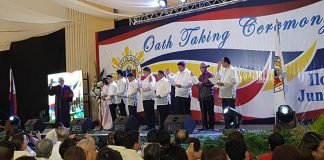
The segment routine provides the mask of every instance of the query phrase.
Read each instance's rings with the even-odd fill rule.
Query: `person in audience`
[[[114,145],[114,133],[112,132],[108,134],[107,139],[107,146],[112,145]]]
[[[36,152],[36,159],[39,160],[45,160],[49,159],[49,158],[51,155],[53,147],[53,143],[50,139],[46,138],[39,140],[38,141],[35,148]]]
[[[165,78],[165,74],[164,71],[160,70],[157,75],[158,79],[159,79],[156,84],[156,93],[155,104],[157,105],[157,109],[160,117],[160,128],[163,129],[164,129],[164,123],[166,119],[169,114],[170,107],[170,103],[171,99],[170,98],[171,88],[171,84],[168,79]]]
[[[156,136],[157,130],[150,130],[147,134],[147,138],[146,136],[147,140],[147,143],[152,143],[156,142]]]
[[[142,158],[137,154],[135,150],[129,149],[128,150],[125,146],[127,145],[128,138],[126,132],[119,130],[120,131],[116,131],[114,135],[114,145],[109,145],[109,149],[110,148],[119,152],[122,156],[124,160],[132,159],[133,160],[142,160]]]
[[[152,143],[150,144],[146,147],[145,147],[143,151],[144,153],[144,160],[160,160],[162,155],[161,148],[162,148],[160,144],[156,143]]]
[[[299,150],[301,154],[302,160],[324,160],[324,137],[321,135],[314,132],[309,132],[305,133],[301,141],[301,143],[299,147]]]
[[[240,140],[230,140],[225,143],[225,150],[228,156],[231,160],[248,160],[249,158],[249,152],[247,151],[247,147],[244,141]]]
[[[62,122],[58,122],[55,124],[55,128],[51,130],[47,133],[46,134],[45,138],[47,138],[53,141],[53,144],[56,144],[57,140],[58,142],[57,138],[57,134],[56,133],[58,128],[60,127],[64,127],[63,123]]]
[[[177,64],[179,70],[174,76],[170,76],[170,70],[168,67],[165,72],[167,78],[170,82],[170,83],[176,87],[175,90],[175,99],[176,103],[173,107],[173,113],[176,114],[187,114],[191,115],[190,107],[192,91],[191,89],[193,84],[192,82],[191,75],[191,71],[189,71],[186,67],[186,63],[183,61],[179,61]]]
[[[132,131],[128,131],[127,134],[127,141],[125,146],[127,149],[131,149],[136,151],[136,152],[140,150],[141,148],[141,143],[139,133],[137,130],[130,130]]]
[[[68,148],[65,153],[64,156],[64,160],[86,160],[86,153],[81,147],[77,146],[71,146],[73,147]]]
[[[49,160],[60,160],[62,159],[59,153],[59,148],[62,142],[69,137],[69,130],[65,127],[60,127],[56,129],[57,138],[58,140],[56,144],[54,144],[51,156],[50,156]]]
[[[170,144],[168,152],[165,156],[164,154],[165,158],[163,159],[170,160],[189,160],[188,157],[188,156],[185,150],[181,147],[176,145]]]
[[[0,159],[3,160],[13,160],[14,155],[15,147],[13,143],[9,141],[0,141]]]
[[[259,156],[259,160],[272,160],[272,153],[276,147],[277,147],[284,144],[285,142],[284,138],[278,133],[272,133],[268,138],[269,147],[271,152],[264,154]]]
[[[141,157],[144,158],[144,150],[148,145],[156,142],[156,134],[157,130],[151,130],[147,133],[146,140],[147,138],[147,142],[144,144],[143,149],[141,153]]]
[[[199,139],[194,137],[191,137],[187,139],[188,143],[189,144],[193,143],[194,151],[194,159],[199,160],[201,159],[202,152],[200,140]]]
[[[14,160],[36,160],[35,157],[29,156],[22,156],[16,159]]]
[[[227,136],[227,141],[234,140],[241,140],[245,142],[244,137],[244,135],[239,131],[236,130],[229,134],[228,138]],[[254,159],[253,156],[252,152],[249,152],[248,160],[252,160]]]
[[[89,135],[85,135],[86,139],[84,139],[80,140],[77,144],[77,146],[81,147],[86,153],[86,160],[92,160],[96,159],[97,154],[96,147],[94,139],[90,136]]]
[[[12,137],[12,141],[14,145],[16,150],[15,149],[14,155],[14,159],[17,159],[18,157],[25,156],[32,156],[27,150],[26,152],[28,141],[26,135],[20,134],[16,134]]]
[[[148,130],[155,129],[156,121],[154,106],[155,93],[156,81],[155,77],[151,74],[151,69],[148,67],[144,67],[144,70],[143,68],[145,79],[140,83],[139,88],[139,90],[141,93],[142,98],[143,102],[143,106],[146,120],[147,124],[147,127],[143,130]]]
[[[182,129],[180,129],[176,131],[175,134],[174,143],[175,145],[179,145],[179,146],[185,142],[188,138],[188,134],[186,130]]]
[[[127,115],[125,107],[126,96],[128,83],[127,79],[126,79],[124,74],[122,70],[118,70],[116,71],[117,75],[117,95],[116,93],[117,99],[117,106],[119,107],[120,113],[121,116],[125,116]],[[113,115],[111,116],[116,115],[116,111],[112,111],[111,109],[111,113]]]
[[[171,137],[168,131],[163,129],[159,129],[158,131],[157,129],[156,136],[156,142],[158,143],[162,146],[163,150],[163,152],[168,152],[169,146],[171,141]]]
[[[228,160],[228,158],[226,152],[222,149],[220,149],[215,147],[211,147],[202,152],[202,155],[201,160]]]
[[[120,152],[114,150],[110,148],[104,147],[105,148],[101,148],[98,153],[96,159],[97,160],[123,160],[122,156],[121,156]]]
[[[301,156],[297,148],[292,145],[284,144],[282,145],[281,145],[277,147],[276,148],[273,152],[272,155],[272,160],[302,160]]]
[[[77,145],[76,141],[77,142],[76,140],[71,138],[68,138],[64,140],[59,147],[59,153],[62,159],[64,159],[64,155],[67,149],[73,146],[76,146]]]
[[[127,90],[127,102],[128,106],[129,114],[130,115],[134,117],[139,121],[139,117],[137,113],[137,96],[139,85],[138,81],[136,80],[134,75],[133,73],[129,73],[127,76],[129,82]]]

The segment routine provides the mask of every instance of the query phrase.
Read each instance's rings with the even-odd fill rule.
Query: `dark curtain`
[[[18,118],[20,117],[23,124],[27,119],[32,118],[39,117],[42,110],[47,111],[44,113],[48,114],[47,78],[47,75],[52,73],[65,72],[66,70],[65,41],[65,31],[63,29],[48,35],[40,37],[31,38],[23,41],[12,43],[9,51],[0,52],[0,115],[0,119],[4,119],[6,114],[9,115],[9,69],[11,65],[13,71],[16,89]]]

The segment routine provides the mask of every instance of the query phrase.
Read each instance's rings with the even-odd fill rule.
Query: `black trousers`
[[[176,104],[173,109],[173,113],[176,114],[187,114],[191,115],[190,107],[191,101],[191,97],[186,98],[182,97],[175,97]]]
[[[135,117],[138,121],[139,123],[140,121],[140,119],[137,113],[137,106],[128,105],[129,115]]]
[[[145,115],[146,123],[149,128],[155,128],[156,120],[154,106],[154,100],[143,100],[143,106]]]
[[[223,110],[228,107],[235,109],[235,99],[233,98],[222,98],[222,106]],[[230,123],[234,122],[234,116],[233,116],[226,114],[224,115],[225,127],[225,128],[229,128],[230,124]]]
[[[121,117],[122,116],[126,116],[127,114],[125,107],[125,104],[123,100],[120,101],[122,102],[117,105],[119,108]]]
[[[214,97],[212,96],[209,97],[201,99],[203,98],[201,98],[199,99],[201,112],[202,116],[202,122],[204,127],[212,129],[214,128],[214,121],[215,123],[214,116]],[[207,113],[208,115],[209,122],[207,125]]]
[[[169,115],[170,106],[169,104],[167,105],[157,105],[157,109],[160,117],[160,128],[163,129],[164,129],[164,123],[168,115]]]
[[[70,125],[71,118],[70,111],[70,107],[69,105],[65,105],[60,107],[58,105],[56,108],[56,116],[55,114],[56,118],[55,120],[56,124],[57,122],[61,122],[63,123],[65,127],[69,127]]]
[[[116,118],[116,110],[117,104],[111,104],[110,103],[109,108],[112,118],[113,122]]]

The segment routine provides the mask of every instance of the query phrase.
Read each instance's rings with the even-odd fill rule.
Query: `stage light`
[[[225,118],[230,121],[228,126],[225,126],[225,130],[226,129],[234,128],[233,129],[239,128],[242,116],[238,111],[232,108],[228,107],[226,108],[225,108],[223,112],[224,116],[224,118]]]
[[[282,105],[278,107],[278,111],[276,113],[276,127],[280,129],[294,128],[297,125],[296,114],[289,105]]]
[[[165,0],[159,0],[158,2],[161,8],[163,8],[167,7],[167,1]]]

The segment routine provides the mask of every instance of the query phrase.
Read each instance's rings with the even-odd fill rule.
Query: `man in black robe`
[[[49,95],[55,95],[55,110],[56,124],[57,122],[61,122],[65,125],[63,126],[69,127],[70,125],[70,104],[72,103],[73,97],[73,92],[69,86],[65,85],[64,84],[64,79],[61,77],[58,79],[59,85],[55,86],[52,86],[53,82],[53,79],[51,79],[48,90]]]

